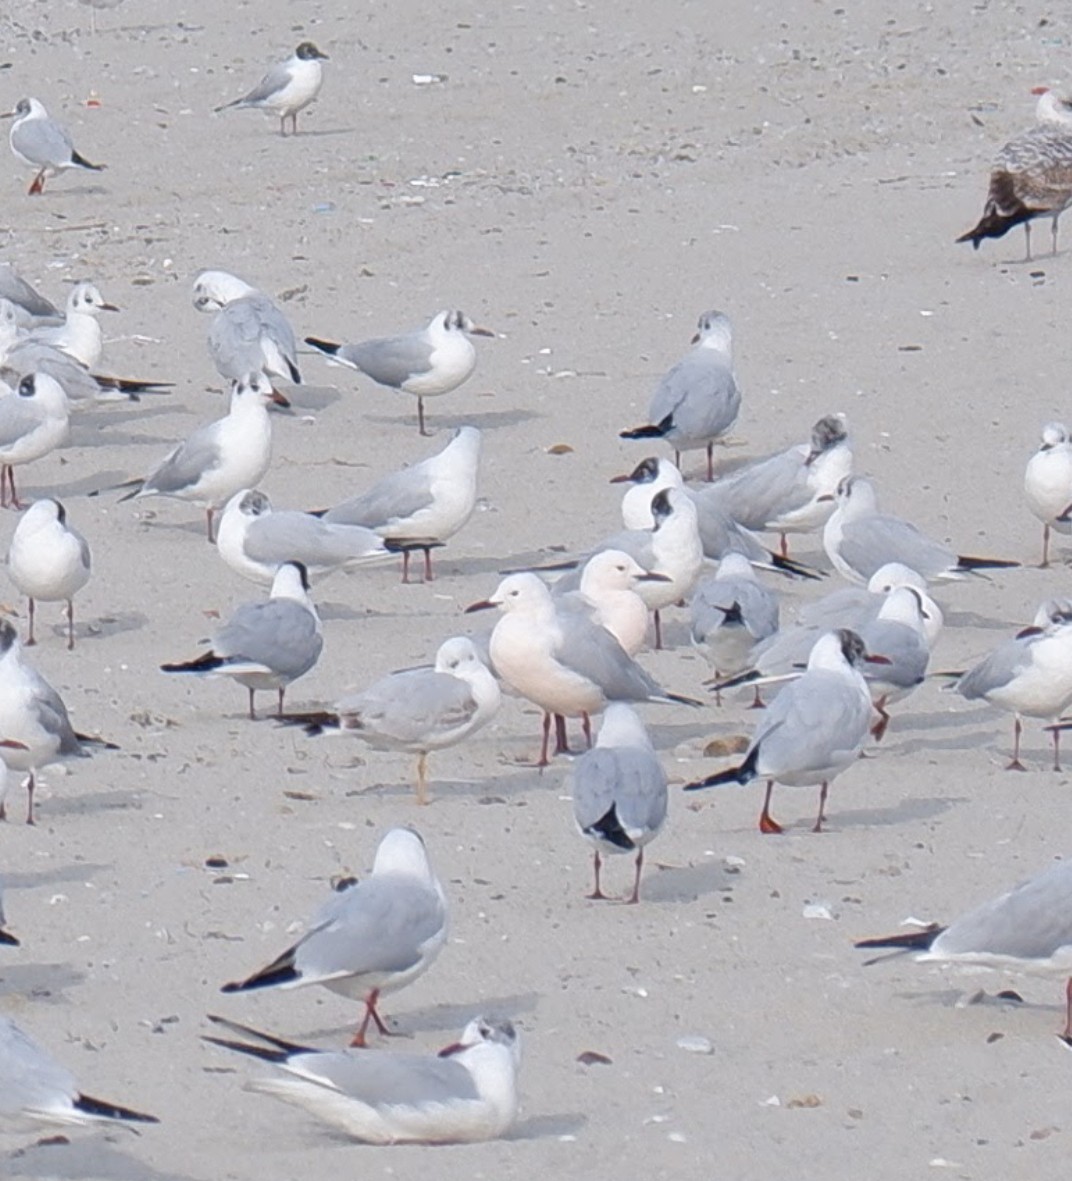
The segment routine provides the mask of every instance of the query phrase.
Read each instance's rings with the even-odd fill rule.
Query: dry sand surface
[[[877,479],[885,504],[960,549],[1038,561],[1041,530],[1022,504],[1022,470],[1045,420],[1067,417],[1069,253],[1023,266],[1020,230],[978,252],[952,243],[980,214],[991,154],[1032,119],[1031,85],[1064,81],[1070,32],[1045,4],[524,2],[499,5],[125,2],[115,8],[30,0],[1,8],[0,107],[33,93],[72,128],[78,148],[108,171],[64,176],[30,200],[28,173],[3,152],[2,255],[58,301],[70,280],[91,275],[124,312],[107,320],[106,369],[178,382],[172,397],[82,414],[69,447],[24,473],[27,493],[60,495],[95,550],[95,575],[80,599],[78,650],[66,653],[55,606],[33,659],[64,694],[79,727],[107,735],[122,750],[44,774],[37,828],[21,825],[21,792],[0,838],[10,923],[24,946],[0,951],[0,1005],[73,1068],[86,1090],[160,1115],[141,1135],[73,1132],[68,1146],[5,1136],[0,1171],[6,1177],[192,1181],[370,1178],[1059,1177],[1068,1173],[1071,1059],[1058,1042],[1063,983],[1017,979],[1028,1005],[954,1007],[963,993],[1007,983],[898,961],[865,969],[851,941],[895,929],[909,915],[944,920],[1068,852],[1072,782],[1048,771],[1044,735],[1028,725],[1029,775],[1006,775],[1010,719],[927,686],[899,710],[882,748],[835,783],[827,834],[812,836],[813,790],[779,789],[775,814],[793,826],[782,839],[758,834],[759,785],[684,798],[678,785],[716,768],[704,744],[752,729],[746,695],[719,710],[644,709],[672,780],[670,823],[654,845],[642,906],[589,903],[589,849],[574,833],[561,759],[542,777],[532,768],[540,718],[513,698],[476,741],[432,757],[435,804],[417,812],[409,759],[246,721],[244,692],[228,682],[163,677],[157,665],[196,654],[215,617],[256,596],[207,546],[198,509],[85,494],[141,472],[223,403],[189,287],[199,268],[223,265],[278,297],[300,333],[358,339],[421,324],[439,307],[459,307],[498,330],[465,388],[429,406],[434,441],[417,437],[413,403],[308,356],[295,417],[275,419],[276,460],[264,485],[279,506],[322,506],[437,448],[459,422],[485,430],[481,508],[442,555],[435,584],[400,587],[395,564],[322,584],[325,657],[290,700],[311,707],[429,656],[444,637],[472,626],[460,608],[492,592],[499,571],[559,545],[574,550],[617,528],[618,491],[606,482],[651,449],[616,436],[642,420],[654,381],[684,349],[700,310],[719,306],[734,318],[743,401],[732,460],[799,441],[821,413],[847,413],[861,469]],[[209,1011],[327,1047],[343,1043],[358,1007],[322,990],[221,998],[218,987],[279,953],[340,873],[367,873],[379,834],[396,823],[418,824],[452,901],[452,938],[432,971],[383,1006],[413,1049],[442,1046],[478,1011],[511,1016],[524,1032],[523,1116],[509,1141],[447,1149],[356,1147],[294,1109],[241,1088],[261,1067],[201,1043]],[[1063,564],[939,588],[949,619],[934,666],[958,668],[1030,619],[1040,598],[1070,590]],[[292,140],[256,111],[210,114],[308,36],[330,55],[323,93]],[[698,695],[708,670],[671,611],[671,650],[642,657],[664,684]],[[786,585],[786,611],[818,589]],[[608,869],[614,889],[628,885],[624,858]],[[687,1037],[709,1038],[710,1055],[678,1047]],[[800,556],[826,563],[815,538]]]

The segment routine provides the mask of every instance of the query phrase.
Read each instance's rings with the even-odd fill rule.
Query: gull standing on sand
[[[318,983],[346,997],[364,1001],[364,1018],[349,1045],[364,1046],[369,1023],[373,1021],[381,1034],[389,1033],[376,1008],[380,996],[401,989],[427,971],[447,939],[448,921],[445,895],[428,859],[423,839],[411,828],[393,828],[385,834],[377,849],[371,875],[335,892],[316,913],[305,936],[270,964],[244,981],[225,985],[221,991],[229,993],[272,987],[291,989]]]
[[[28,336],[29,341],[50,346],[64,352],[91,371],[99,365],[103,350],[103,335],[98,316],[101,311],[119,312],[120,308],[106,300],[93,282],[79,281],[70,292],[66,304],[63,322],[57,325],[46,325],[33,329]]]
[[[374,339],[355,344],[343,345],[318,338],[306,337],[304,341],[338,363],[362,372],[378,384],[417,396],[419,433],[425,436],[424,398],[448,394],[463,384],[474,372],[477,356],[470,335],[494,337],[494,331],[475,325],[462,311],[440,311],[424,329],[400,336]]]
[[[255,692],[275,690],[278,696],[277,717],[283,717],[285,688],[310,671],[318,661],[323,645],[320,619],[309,595],[306,570],[299,562],[286,562],[281,565],[274,579],[269,600],[241,605],[215,636],[210,649],[192,661],[160,666],[163,672],[228,676],[248,690],[250,720],[256,720]]]
[[[1072,106],[1047,88],[1039,87],[1031,92],[1040,96],[1036,111],[1039,125],[1016,136],[1001,149],[991,168],[988,194],[983,214],[976,226],[956,239],[957,243],[970,241],[976,251],[984,238],[1000,238],[1017,224],[1024,224],[1026,243],[1025,261],[1031,261],[1031,221],[1037,217],[1051,216],[1052,255],[1057,253],[1058,218],[1072,201]]]
[[[67,523],[67,511],[59,500],[47,498],[33,503],[19,521],[11,540],[7,556],[8,573],[16,588],[28,598],[28,634],[25,642],[28,647],[36,643],[34,631],[36,602],[66,602],[68,650],[73,650],[75,643],[73,597],[88,581],[91,570],[91,556],[88,544],[83,535]]]
[[[652,397],[648,414],[650,424],[620,432],[620,438],[635,439],[662,438],[675,449],[675,462],[680,468],[680,456],[683,451],[706,448],[707,480],[713,480],[713,445],[731,430],[738,416],[741,400],[732,361],[732,328],[727,315],[717,311],[708,311],[700,317],[691,350],[664,375]]]
[[[591,899],[605,899],[601,886],[602,852],[611,854],[636,853],[633,890],[625,901],[634,904],[638,902],[645,846],[662,830],[667,814],[667,778],[642,721],[628,704],[612,703],[607,707],[595,747],[581,755],[571,766],[568,781],[577,828],[594,845],[594,888]]]
[[[921,930],[857,941],[856,948],[890,948],[896,953],[918,952],[915,962],[980,966],[999,971],[1066,978],[1066,1020],[1060,1038],[1072,1046],[1072,861],[1060,861],[1004,893],[963,914],[946,927],[933,924]]]
[[[290,58],[273,66],[256,87],[244,96],[215,108],[215,113],[234,108],[249,108],[265,110],[278,115],[281,123],[280,134],[285,137],[287,118],[291,120],[292,134],[297,135],[297,115],[315,100],[323,84],[323,69],[320,62],[329,58],[310,41],[300,43]]]
[[[315,582],[339,570],[350,570],[391,555],[378,534],[358,526],[329,524],[311,514],[293,510],[274,511],[267,494],[254,489],[240,489],[227,503],[218,523],[216,542],[220,555],[230,567],[243,577],[261,585],[270,586],[282,564],[292,560],[301,563],[306,569],[310,583]]]
[[[1067,427],[1063,423],[1050,422],[1043,429],[1040,445],[1027,464],[1024,481],[1024,489],[1029,509],[1043,524],[1043,548],[1041,568],[1049,567],[1050,533],[1054,530],[1063,534],[1072,533],[1072,522],[1062,518],[1072,504],[1072,448]]]
[[[15,485],[14,468],[46,456],[66,442],[69,436],[69,407],[63,390],[54,379],[42,372],[23,377],[18,384],[16,395],[0,397],[0,507],[22,508]]]
[[[8,1132],[39,1128],[41,1124],[64,1127],[116,1122],[159,1123],[156,1117],[80,1093],[73,1075],[21,1029],[10,1017],[0,1015],[0,1128]]]
[[[594,620],[610,632],[629,656],[634,656],[643,646],[649,629],[650,615],[647,604],[637,591],[639,585],[646,582],[668,582],[669,575],[647,571],[628,554],[621,550],[607,549],[594,554],[581,569],[579,585],[576,590],[560,591],[560,583],[551,588],[560,608],[588,612]]]
[[[851,476],[841,480],[836,493],[836,508],[824,527],[823,545],[829,559],[840,574],[851,582],[865,584],[880,567],[891,562],[898,562],[917,572],[929,582],[940,579],[958,579],[981,570],[1019,567],[1020,562],[958,555],[949,547],[926,536],[914,525],[900,518],[880,513],[874,486],[871,481],[859,476]]]
[[[926,628],[926,595],[912,587],[899,587],[889,593],[876,618],[860,627],[859,634],[869,652],[881,653],[887,660],[883,663],[865,665],[863,672],[878,719],[870,732],[877,742],[883,738],[891,721],[887,707],[905,698],[923,683],[930,660],[930,645]]]
[[[70,134],[64,126],[50,117],[42,102],[32,97],[19,100],[13,111],[3,113],[0,118],[14,118],[9,135],[10,148],[18,160],[38,171],[28,191],[29,195],[42,194],[47,178],[56,176],[63,171],[74,167],[101,172],[105,166],[90,163],[75,150]]]
[[[403,552],[402,582],[409,582],[409,553],[416,548],[424,552],[424,581],[432,581],[431,549],[442,545],[467,523],[475,509],[482,440],[481,432],[472,426],[462,426],[455,431],[450,442],[438,453],[420,462],[384,477],[365,492],[342,502],[323,514],[323,520],[330,524],[365,526]]]
[[[865,662],[884,662],[885,657],[868,653],[859,635],[847,628],[824,634],[813,646],[804,675],[787,685],[769,707],[754,733],[743,763],[685,786],[688,791],[735,782],[745,784],[760,776],[768,781],[758,829],[766,835],[783,831],[770,815],[769,806],[775,782],[791,786],[820,786],[819,809],[812,832],[822,831],[829,783],[858,759],[868,737],[872,710],[871,696],[861,671]]]
[[[223,270],[207,270],[199,273],[194,282],[193,303],[198,312],[214,313],[208,336],[209,350],[218,373],[226,379],[233,381],[244,378],[250,373],[261,372],[299,385],[302,380],[297,361],[297,345],[293,330],[284,314],[269,297],[238,277]]]
[[[407,669],[386,675],[363,692],[342,698],[331,712],[288,716],[287,721],[305,724],[306,734],[315,735],[334,729],[362,739],[374,749],[403,751],[417,754],[416,785],[418,805],[427,804],[427,757],[431,751],[453,746],[471,736],[493,718],[501,705],[500,687],[468,637],[453,637],[444,642],[437,652],[434,666]]]
[[[257,1039],[266,1046],[207,1036],[206,1041],[277,1065],[286,1075],[253,1080],[247,1087],[297,1105],[361,1142],[382,1145],[409,1143],[443,1144],[487,1141],[503,1136],[515,1122],[519,1105],[517,1078],[520,1060],[520,1040],[511,1022],[478,1017],[469,1022],[458,1041],[429,1056],[372,1049],[323,1051],[295,1044],[211,1015],[209,1019],[234,1033]]]
[[[490,598],[468,606],[467,613],[497,606],[503,613],[490,637],[490,657],[498,675],[520,694],[544,710],[541,752],[537,767],[547,767],[551,717],[581,717],[586,737],[590,740],[590,715],[602,711],[610,701],[642,702],[646,701],[698,705],[693,699],[665,692],[624,650],[611,633],[590,618],[590,613],[559,609],[547,585],[535,573],[523,572],[506,576]]]
[[[205,508],[209,542],[214,540],[213,515],[240,490],[256,485],[267,471],[271,460],[272,429],[267,407],[270,402],[288,408],[289,402],[272,388],[267,378],[261,373],[252,373],[234,383],[228,416],[202,426],[170,452],[154,470],[136,489],[121,497],[121,501],[159,495],[187,501]]]

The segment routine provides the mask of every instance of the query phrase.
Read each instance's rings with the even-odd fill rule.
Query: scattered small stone
[[[205,859],[205,867],[212,869],[224,869],[228,868],[229,864],[228,860],[222,855],[213,855]]]
[[[283,795],[288,799],[299,801],[311,802],[317,799],[316,795],[310,792],[294,790],[284,790]]]
[[[1049,1126],[1032,1131],[1029,1136],[1029,1140],[1040,1141],[1047,1139],[1053,1134],[1061,1130],[1055,1126]]]
[[[1002,1039],[1005,1035],[1000,1032],[992,1032],[986,1039],[986,1044],[992,1044]]]
[[[728,737],[715,739],[709,742],[704,748],[703,753],[704,757],[722,757],[745,752],[748,748],[750,739],[742,734]]]
[[[822,1098],[816,1094],[809,1093],[802,1096],[790,1098],[786,1104],[787,1108],[792,1109],[813,1109],[822,1106],[823,1102]]]
[[[577,1057],[576,1061],[581,1064],[587,1066],[599,1064],[600,1065],[612,1065],[612,1059],[608,1056],[599,1052],[591,1050],[581,1052]]]
[[[569,454],[574,452],[574,448],[568,444],[562,443],[556,443],[547,448],[547,453],[554,456]]]

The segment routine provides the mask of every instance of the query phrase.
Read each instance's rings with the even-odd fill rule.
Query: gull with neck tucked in
[[[204,270],[196,276],[193,291],[193,302],[196,310],[213,315],[208,337],[209,350],[218,373],[227,380],[235,381],[257,372],[297,384],[302,381],[297,361],[297,347],[295,335],[285,315],[269,297],[235,275],[221,270]]]
[[[680,467],[681,452],[706,448],[708,481],[713,480],[713,445],[724,438],[737,420],[741,400],[732,361],[732,329],[728,316],[716,310],[701,314],[690,351],[666,373],[653,394],[649,408],[649,425],[620,432],[620,437],[628,439],[662,438],[674,448],[676,465]]]
[[[406,669],[388,674],[364,691],[343,697],[330,712],[287,715],[286,722],[303,725],[307,734],[314,736],[333,730],[362,739],[373,749],[402,751],[417,754],[416,781],[417,804],[427,805],[427,759],[430,752],[456,745],[472,735],[493,719],[502,702],[498,682],[482,661],[472,641],[466,637],[452,637],[439,646],[433,666]]]
[[[10,118],[14,120],[9,133],[9,141],[12,152],[21,162],[36,170],[36,175],[28,191],[29,195],[42,194],[47,178],[58,176],[60,172],[74,168],[101,172],[105,166],[91,163],[75,150],[71,136],[67,128],[50,116],[42,103],[34,97],[20,99],[12,111],[0,114],[0,118]]]
[[[28,624],[27,647],[35,644],[35,603],[40,602],[66,602],[68,650],[73,650],[75,643],[73,598],[88,581],[91,570],[91,556],[88,544],[83,535],[68,524],[66,509],[60,501],[47,498],[34,502],[20,519],[10,542],[7,557],[8,573],[16,588],[28,598]]]
[[[401,989],[426,972],[447,940],[448,924],[446,897],[429,861],[424,842],[415,829],[400,827],[389,830],[379,842],[370,876],[340,887],[315,914],[305,935],[278,958],[246,980],[225,985],[221,991],[231,993],[276,987],[283,991],[316,984],[364,1004],[364,1017],[349,1045],[364,1047],[370,1021],[385,1035],[389,1033],[376,1007],[381,996]]]
[[[342,502],[323,514],[323,520],[330,524],[361,526],[373,530],[403,556],[402,581],[409,582],[409,558],[411,550],[422,550],[424,554],[424,581],[432,581],[431,549],[442,545],[462,529],[473,514],[477,499],[477,484],[482,444],[481,432],[472,426],[462,426],[454,432],[450,442],[438,453],[424,460],[383,477],[366,491]]]
[[[923,683],[930,660],[930,644],[926,627],[928,595],[914,587],[902,586],[890,591],[875,618],[859,627],[859,634],[869,652],[880,652],[885,658],[885,663],[864,665],[863,672],[878,719],[871,729],[872,737],[881,742],[890,724],[889,706],[905,698]]]
[[[73,287],[67,299],[63,324],[46,325],[32,329],[27,339],[32,342],[50,346],[65,353],[90,370],[99,365],[103,350],[103,335],[98,316],[101,311],[119,312],[117,306],[105,300],[98,288],[90,281],[81,281]]]
[[[475,370],[477,356],[470,335],[494,337],[494,331],[476,325],[462,311],[442,311],[437,314],[424,329],[403,335],[344,345],[313,337],[306,337],[305,342],[338,363],[363,373],[379,385],[409,393],[417,397],[419,434],[425,435],[424,398],[448,394],[463,384]]]
[[[255,486],[267,472],[271,460],[272,430],[268,409],[269,402],[288,408],[288,401],[273,390],[267,378],[258,371],[234,383],[228,416],[202,426],[170,452],[148,477],[120,500],[138,499],[158,495],[187,501],[205,508],[208,541],[214,541],[213,515],[240,490]]]
[[[869,653],[859,635],[847,628],[822,635],[813,645],[804,674],[788,684],[771,704],[754,733],[743,763],[685,786],[687,791],[733,783],[747,784],[757,777],[766,778],[766,791],[758,825],[763,834],[776,834],[784,830],[770,815],[770,801],[775,782],[791,786],[820,786],[819,808],[812,832],[822,832],[829,783],[857,760],[868,737],[873,703],[861,670],[867,662],[885,663],[885,656]]]
[[[657,572],[647,571],[628,554],[621,550],[609,549],[594,554],[581,569],[579,585],[576,590],[561,590],[561,580],[551,588],[560,608],[587,611],[593,619],[611,633],[629,656],[634,656],[643,646],[649,629],[650,615],[647,604],[636,589],[644,582],[668,582],[670,576]]]
[[[490,598],[470,605],[466,612],[498,607],[503,613],[492,633],[489,647],[492,664],[500,677],[515,690],[544,711],[542,745],[537,767],[547,767],[551,718],[581,717],[586,739],[590,740],[590,715],[603,711],[609,701],[677,703],[698,706],[696,700],[666,692],[623,649],[611,633],[591,618],[590,613],[559,608],[547,585],[534,573],[522,572],[506,576]]]
[[[14,468],[47,456],[66,442],[70,433],[68,401],[62,387],[45,373],[34,373],[19,380],[15,396],[0,397],[0,507],[22,508],[16,489]]]
[[[211,1015],[209,1019],[236,1034],[267,1044],[205,1036],[207,1042],[272,1063],[284,1072],[284,1076],[252,1080],[248,1088],[295,1104],[361,1142],[383,1145],[410,1143],[441,1144],[489,1141],[504,1135],[515,1122],[519,1105],[517,1080],[520,1058],[519,1038],[511,1022],[478,1017],[468,1023],[459,1039],[433,1056],[375,1050],[322,1051],[299,1045]]]
[[[278,571],[285,562],[294,560],[306,568],[310,582],[316,582],[339,570],[348,571],[391,555],[376,532],[358,526],[329,524],[313,515],[295,510],[274,510],[267,495],[256,489],[240,489],[227,503],[218,523],[216,545],[222,559],[241,576],[261,585],[271,585]]]
[[[297,116],[317,98],[323,83],[323,69],[320,63],[329,58],[310,41],[303,41],[291,57],[273,66],[253,89],[242,97],[215,108],[215,114],[228,109],[260,109],[275,114],[280,118],[280,135],[286,137],[287,119],[291,119],[292,135],[298,135]]]
[[[210,649],[192,661],[161,665],[163,672],[227,676],[248,690],[250,720],[256,720],[255,691],[277,691],[277,717],[283,717],[285,689],[293,682],[308,673],[318,662],[323,646],[320,618],[308,593],[308,581],[305,568],[299,562],[286,562],[281,565],[274,579],[269,600],[241,605],[215,636]]]
[[[1072,505],[1072,448],[1067,427],[1063,423],[1050,422],[1043,429],[1040,445],[1027,464],[1024,480],[1024,489],[1029,509],[1043,524],[1043,549],[1040,568],[1048,568],[1051,530],[1066,534],[1072,533],[1072,522],[1065,515]]]

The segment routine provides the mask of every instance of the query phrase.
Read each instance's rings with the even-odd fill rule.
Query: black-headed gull
[[[291,120],[292,134],[297,135],[297,115],[315,100],[323,84],[323,69],[320,62],[329,58],[310,41],[303,41],[291,57],[273,66],[253,89],[240,98],[215,108],[216,113],[229,109],[251,108],[269,111],[280,118],[280,134],[285,137],[287,120]]]
[[[64,170],[75,168],[97,171],[103,170],[105,166],[91,163],[75,150],[70,133],[61,123],[50,117],[44,105],[38,99],[30,97],[19,100],[13,110],[0,116],[14,119],[9,135],[10,149],[18,159],[36,171],[36,175],[28,191],[31,196],[43,193],[46,178],[56,176]]]

